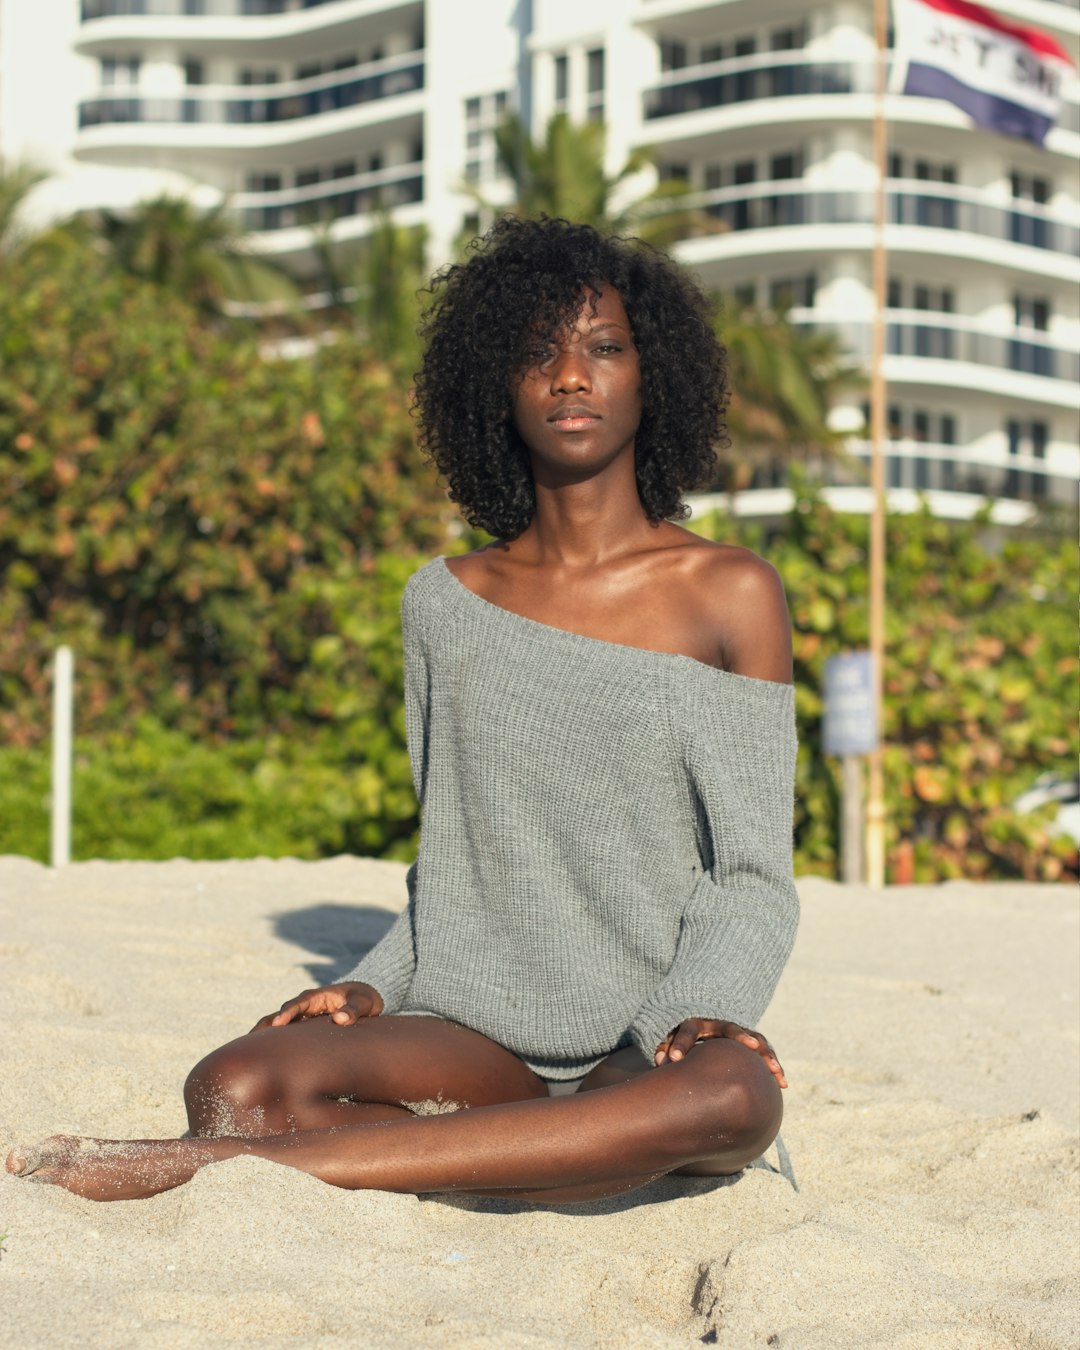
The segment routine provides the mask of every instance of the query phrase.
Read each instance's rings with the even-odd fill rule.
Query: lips
[[[550,424],[561,430],[572,431],[585,429],[592,426],[602,418],[593,410],[584,405],[562,405],[553,412],[547,419]]]

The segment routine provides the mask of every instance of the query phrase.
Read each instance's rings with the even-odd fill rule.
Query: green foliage
[[[564,112],[550,117],[541,140],[534,142],[523,119],[512,113],[496,131],[496,148],[501,168],[513,183],[515,196],[508,212],[527,218],[550,216],[591,225],[604,232],[636,235],[658,247],[666,247],[687,234],[711,225],[709,218],[682,205],[692,189],[685,182],[669,180],[626,202],[623,185],[651,165],[647,151],[634,150],[615,174],[608,174],[605,165],[606,129],[598,122],[573,123]],[[471,188],[466,188],[488,214],[502,210]]]
[[[184,198],[166,194],[139,203],[134,209],[121,213],[99,211],[92,224],[119,270],[193,304],[206,316],[221,315],[229,300],[264,301],[293,299],[297,291],[281,268],[253,255],[231,220],[226,202],[201,211]]]
[[[199,321],[186,304],[114,272],[96,254],[73,246],[68,252],[25,258],[0,291],[0,611],[0,742],[39,755],[45,738],[52,652],[60,641],[74,646],[78,665],[78,725],[88,808],[113,821],[132,849],[159,835],[160,818],[134,809],[131,793],[146,792],[148,804],[175,792],[179,824],[195,809],[184,783],[212,783],[206,815],[254,821],[262,787],[275,781],[306,829],[282,833],[270,812],[266,848],[289,847],[309,829],[313,848],[383,853],[407,846],[416,824],[401,717],[397,599],[411,569],[445,542],[446,506],[416,448],[401,381],[346,335],[305,361],[267,360],[252,341],[226,337]],[[31,783],[30,759],[6,766],[7,792],[24,774]],[[329,817],[321,829],[310,821],[321,802]],[[208,826],[201,847],[219,848]],[[205,755],[219,755],[220,768],[212,773]]]
[[[20,217],[27,198],[33,189],[46,177],[31,164],[9,161],[0,157],[0,260],[18,253],[25,244],[26,236],[20,222]]]
[[[217,859],[269,856],[317,857],[351,853],[411,859],[415,854],[416,813],[400,724],[384,729],[380,744],[366,744],[360,757],[350,757],[334,735],[323,732],[308,743],[271,735],[264,739],[208,743],[165,728],[152,717],[142,716],[129,728],[78,741],[73,768],[72,846],[74,858]],[[44,750],[0,749],[0,853],[20,853],[45,861],[48,855],[48,762]],[[361,730],[354,718],[349,737],[355,743]]]
[[[738,453],[721,451],[721,478],[725,491],[736,491],[746,487],[754,467],[769,458],[789,462],[799,455],[812,454],[820,458],[845,459],[844,438],[829,426],[828,415],[840,392],[864,384],[865,377],[848,362],[836,336],[830,333],[813,331],[789,322],[784,311],[760,310],[722,303],[719,315],[718,334],[727,349],[732,397],[727,417],[732,441]]]
[[[395,224],[391,217],[383,215],[366,238],[345,243],[335,239],[329,222],[315,234],[314,245],[317,266],[315,285],[328,296],[333,319],[354,329],[365,342],[397,371],[413,372],[419,363],[420,347],[417,330],[421,311],[419,293],[427,281],[427,235],[423,227],[408,228]],[[319,316],[319,322],[326,322],[326,312]]]
[[[423,558],[446,547],[446,507],[415,447],[402,378],[346,333],[302,361],[269,360],[250,337],[226,335],[168,289],[121,274],[78,233],[56,233],[6,259],[0,287],[0,744],[0,849],[46,856],[47,720],[52,652],[63,641],[76,649],[78,693],[74,839],[76,856],[204,857],[355,852],[407,858],[415,846],[416,811],[405,748],[398,607],[404,582]],[[997,552],[980,543],[981,526],[957,527],[920,515],[890,520],[886,756],[892,878],[930,880],[952,876],[1057,878],[1076,868],[1075,849],[1054,838],[1046,818],[1014,816],[1008,804],[1040,774],[1076,763],[1077,726],[1063,715],[1075,689],[1076,659],[1070,607],[1077,552],[1073,544],[1013,535]],[[798,853],[802,871],[835,871],[838,805],[837,768],[820,754],[820,680],[829,654],[866,643],[866,520],[836,516],[809,492],[801,495],[787,531],[765,550],[782,572],[792,605],[801,747],[798,774]],[[720,538],[730,524],[717,517],[701,526]]]
[[[267,361],[253,343],[226,340],[196,323],[185,307],[83,260],[60,275],[53,268],[0,295],[0,573],[5,577],[0,619],[8,639],[0,656],[0,728],[17,743],[39,736],[45,660],[57,641],[71,641],[80,654],[87,731],[144,710],[195,734],[260,732],[266,723],[320,714],[297,706],[291,690],[308,665],[310,645],[331,632],[330,606],[349,577],[360,591],[383,551],[428,552],[443,539],[446,511],[415,446],[402,387],[356,343],[344,338],[305,361]]]
[[[885,695],[885,759],[889,871],[893,881],[1012,876],[1051,881],[1077,870],[1076,845],[1055,837],[1047,818],[1015,815],[1008,805],[1044,771],[1072,772],[1080,749],[1075,718],[1066,716],[1074,701],[1077,665],[1072,614],[1078,550],[1069,540],[1009,538],[997,551],[980,543],[981,524],[955,525],[925,513],[889,518]],[[792,614],[800,746],[797,787],[796,832],[800,871],[832,875],[838,866],[839,766],[820,752],[824,664],[832,654],[868,645],[868,520],[837,515],[811,493],[801,493],[787,529],[764,550],[784,579]],[[724,537],[725,521],[713,517],[694,524],[712,538]]]

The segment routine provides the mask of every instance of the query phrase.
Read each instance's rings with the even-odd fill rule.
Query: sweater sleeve
[[[417,867],[415,862],[407,873],[406,879],[409,896],[406,906],[382,938],[342,980],[366,983],[375,988],[383,999],[385,1013],[394,1013],[402,1007],[409,989],[415,967],[415,949],[413,925],[413,899]]]
[[[413,577],[406,588],[402,603],[402,626],[405,670],[404,693],[407,738],[414,787],[422,809],[426,777],[430,714],[429,624],[431,612],[424,602],[426,568]],[[420,864],[419,859],[409,868],[406,879],[408,896],[405,908],[382,938],[344,979],[367,983],[379,991],[384,1003],[384,1013],[394,1013],[402,1007],[409,992],[416,966],[414,915],[416,884]]]
[[[685,767],[695,803],[702,867],[682,916],[675,958],[667,975],[639,1009],[631,1028],[635,1043],[650,1063],[658,1045],[684,1020],[695,1017],[732,1021],[754,1029],[765,1011],[795,941],[799,903],[792,872],[792,827],[795,759],[794,692],[790,686],[725,673],[720,688],[705,680],[694,685],[683,734]],[[682,699],[674,698],[668,707],[688,706]]]

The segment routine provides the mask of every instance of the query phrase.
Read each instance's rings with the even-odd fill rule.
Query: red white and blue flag
[[[894,0],[896,51],[893,88],[907,94],[945,99],[962,108],[981,127],[1041,144],[1059,114],[1061,84],[1074,67],[1065,49],[1048,34],[1009,22],[983,6],[961,0]]]

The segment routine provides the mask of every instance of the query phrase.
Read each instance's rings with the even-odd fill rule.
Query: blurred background
[[[0,0],[0,850],[46,858],[50,667],[57,644],[70,643],[76,658],[74,857],[413,855],[418,824],[404,744],[397,606],[406,577],[431,554],[473,546],[417,451],[407,410],[420,286],[503,211],[556,214],[644,237],[671,251],[716,297],[732,375],[731,436],[710,489],[694,500],[693,528],[763,550],[785,577],[794,620],[800,736],[797,868],[836,874],[841,813],[839,763],[822,751],[820,685],[828,657],[866,644],[869,379],[873,319],[875,36],[872,0],[612,0],[593,6],[548,0]],[[1060,879],[1077,873],[1076,562],[1080,284],[1080,11],[1075,0],[999,0],[990,11],[951,0],[901,0],[888,29],[885,347],[888,570],[884,722],[888,876],[894,883],[959,876]],[[969,35],[976,100],[903,91],[907,57],[891,51],[914,20],[947,24],[953,84],[968,88],[957,24]],[[1039,115],[1007,124],[987,112],[981,34],[1003,39]]]

